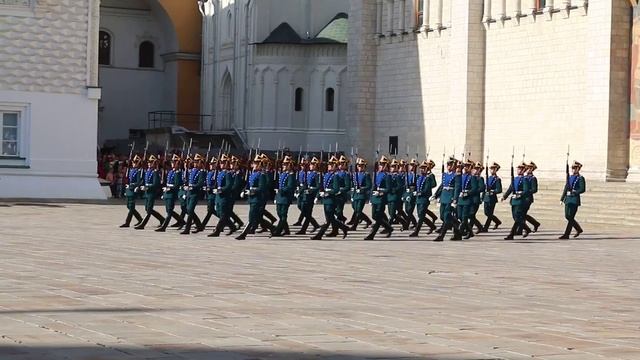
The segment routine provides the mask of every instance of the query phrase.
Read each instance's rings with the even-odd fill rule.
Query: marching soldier
[[[378,162],[378,168],[376,174],[375,172],[374,187],[371,196],[372,219],[374,222],[371,231],[365,239],[366,240],[373,240],[378,231],[381,226],[386,230],[386,238],[390,237],[394,229],[387,220],[385,213],[385,209],[387,205],[387,194],[391,186],[390,181],[390,176],[386,173],[389,162],[385,156],[383,156]]]
[[[428,234],[431,234],[436,228],[435,224],[427,218],[427,210],[430,204],[430,199],[432,195],[433,188],[437,186],[436,180],[434,175],[431,171],[436,164],[431,160],[424,160],[419,166],[421,175],[417,179],[415,189],[413,194],[417,208],[417,223],[414,231],[408,236],[413,237],[417,237],[424,223],[426,223],[429,228]]]
[[[206,172],[204,169],[204,159],[200,154],[196,154],[193,159],[194,161],[194,166],[190,171],[188,185],[182,188],[186,190],[187,208],[187,219],[185,228],[180,234],[190,234],[192,224],[195,224],[196,229],[202,229],[202,224],[195,211],[201,191],[205,185],[206,179]]]
[[[129,228],[131,221],[134,216],[138,222],[138,224],[142,222],[142,217],[135,208],[135,201],[139,187],[144,183],[143,172],[139,167],[142,159],[136,154],[132,160],[131,167],[128,174],[128,183],[125,189],[125,197],[126,195],[128,213],[124,224],[120,225],[121,228]]]
[[[525,212],[525,226],[527,221],[528,222],[533,225],[532,232],[536,233],[541,224],[534,218],[530,214],[529,216],[529,211],[534,202],[534,196],[538,191],[538,183],[537,179],[534,174],[534,172],[537,168],[537,166],[532,160],[527,166],[526,178],[529,183],[530,190],[526,205]]]
[[[529,191],[529,183],[525,178],[526,164],[523,163],[517,166],[518,175],[513,180],[508,190],[504,194],[502,201],[506,200],[511,195],[512,216],[514,220],[514,223],[509,234],[504,240],[514,240],[514,235],[524,231],[523,237],[525,238],[530,234],[525,224],[524,211],[526,207],[527,198]]]
[[[160,227],[166,219],[154,209],[154,206],[157,192],[161,185],[160,174],[158,167],[158,159],[153,155],[151,155],[148,160],[148,168],[144,175],[144,185],[140,187],[140,190],[144,192],[146,216],[140,224],[134,227],[138,230],[143,230],[152,215],[153,216],[160,221]]]
[[[323,203],[325,219],[326,223],[321,226],[317,234],[312,237],[312,240],[321,240],[323,236],[329,228],[342,230],[343,238],[346,238],[348,231],[348,227],[336,218],[336,206],[338,202],[337,197],[339,197],[342,184],[342,182],[337,174],[338,160],[335,156],[332,156],[327,166],[327,172],[324,176],[322,184],[322,190],[319,195]]]
[[[265,154],[259,154],[254,158],[252,166],[252,172],[250,173],[244,194],[248,198],[248,202],[250,207],[248,221],[243,231],[236,239],[239,240],[245,240],[247,235],[255,233],[258,226],[262,225],[269,229],[273,232],[273,227],[270,223],[263,219],[263,214],[266,203],[269,196],[268,192],[270,192],[268,175],[262,171],[264,165],[269,161]]]
[[[220,155],[220,164],[218,164],[218,159],[212,157],[209,162],[209,169],[206,175],[205,185],[204,190],[206,196],[207,206],[207,212],[205,216],[202,221],[202,229],[198,228],[195,232],[203,231],[210,220],[213,215],[219,218],[219,214],[216,210],[216,201],[217,195],[214,191],[217,187],[216,182],[218,171],[218,167],[224,166],[224,162],[227,158],[225,154]]]
[[[403,197],[405,212],[408,221],[412,224],[414,228],[417,227],[417,220],[413,214],[416,207],[416,190],[417,174],[418,161],[415,159],[411,159],[408,163],[408,169],[405,175],[405,192]]]
[[[320,226],[317,221],[313,217],[313,208],[319,193],[322,179],[322,175],[317,169],[320,165],[320,161],[314,156],[309,163],[309,171],[304,174],[303,178],[304,182],[301,184],[299,197],[302,198],[302,216],[304,221],[300,230],[295,235],[306,235],[306,231],[310,223],[313,227],[313,232],[315,232]]]
[[[226,154],[222,154],[220,158],[220,168],[217,172],[211,193],[215,196],[215,209],[219,219],[218,223],[212,233],[207,236],[210,237],[218,237],[225,227],[230,227],[230,234],[235,232],[237,230],[234,224],[231,220],[231,216],[235,194],[235,180],[232,174],[228,169],[230,160]]]
[[[278,187],[276,190],[276,209],[279,220],[272,236],[281,236],[290,235],[289,225],[287,221],[289,209],[290,205],[293,203],[295,191],[297,186],[295,173],[293,170],[293,164],[291,156],[286,155],[283,159],[282,164],[282,170],[278,177]]]
[[[456,171],[457,165],[457,160],[451,157],[447,163],[447,171],[442,174],[442,181],[431,200],[438,199],[440,204],[440,217],[442,220],[442,224],[439,232],[439,236],[433,241],[443,241],[448,230],[453,229],[454,233],[452,240],[462,240],[461,236],[453,214],[456,204],[456,189],[460,187],[461,177]]]
[[[495,223],[494,230],[498,228],[502,223],[494,214],[498,199],[497,195],[501,194],[503,190],[501,180],[497,173],[500,168],[500,165],[494,162],[489,168],[492,174],[487,178],[485,191],[483,199],[484,207],[484,213],[487,219],[483,229],[484,232],[488,232],[492,222]]]
[[[572,229],[576,229],[576,234],[573,236],[576,238],[584,231],[575,219],[578,209],[581,205],[581,196],[586,190],[586,181],[584,177],[580,175],[580,171],[583,165],[575,160],[571,166],[572,171],[572,175],[568,177],[564,189],[561,199],[565,206],[565,217],[568,222],[564,234],[558,238],[561,239],[568,239],[571,233]]]
[[[241,228],[244,226],[244,222],[240,218],[234,211],[233,209],[238,198],[243,190],[245,185],[243,175],[241,169],[241,160],[237,157],[232,155],[230,162],[231,171],[230,172],[233,178],[234,182],[233,196],[231,198],[231,202],[230,209],[231,219],[236,226],[236,230]],[[228,233],[230,236],[233,232]]]
[[[176,199],[178,196],[178,191],[183,185],[182,171],[180,167],[180,157],[174,154],[171,161],[172,170],[169,171],[166,176],[166,185],[163,189],[163,195],[162,197],[165,203],[166,213],[165,220],[161,227],[155,230],[158,232],[165,232],[167,227],[168,227],[172,217],[179,221],[180,221],[178,214],[174,212]]]
[[[403,216],[398,213],[402,210],[402,196],[405,191],[405,183],[403,177],[399,172],[400,162],[394,158],[390,163],[389,184],[389,190],[387,194],[388,209],[389,215],[389,223],[393,224],[397,222],[401,225],[403,230],[408,229],[408,224]],[[403,210],[401,214],[404,214]]]
[[[460,229],[460,235],[464,234],[464,239],[469,239],[474,236],[472,225],[470,223],[471,216],[474,206],[474,198],[478,191],[478,184],[473,173],[474,163],[469,160],[464,165],[460,183],[460,187],[457,188],[456,193],[458,218],[461,222]]]
[[[474,226],[478,228],[478,233],[484,232],[484,228],[481,222],[477,218],[477,213],[482,203],[482,195],[486,190],[486,186],[485,179],[481,176],[484,169],[484,165],[480,162],[476,162],[474,166],[473,173],[474,179],[476,182],[477,191],[473,194],[473,205],[472,210],[470,216],[470,227],[472,230]]]
[[[297,220],[292,226],[301,226],[304,219],[304,214],[303,207],[304,197],[302,193],[303,192],[303,188],[306,182],[306,178],[308,169],[308,162],[306,158],[302,158],[299,165],[299,169],[297,173],[297,179],[298,187],[296,191],[296,195],[297,207],[300,212],[299,216]]]
[[[350,175],[348,171],[349,160],[342,154],[338,160],[338,168],[336,174],[340,182],[340,190],[338,195],[336,198],[336,217],[339,221],[343,223],[347,221],[346,217],[344,215],[344,206],[348,201],[350,197],[351,179]],[[333,228],[331,234],[326,236],[337,236],[337,228]]]
[[[178,196],[180,204],[181,211],[179,217],[180,220],[170,226],[180,229],[186,224],[185,220],[187,215],[187,192],[183,186],[178,190]],[[189,183],[189,176],[190,172],[193,167],[193,160],[189,154],[185,159],[183,166],[183,171],[181,172],[183,177],[182,182],[183,185],[186,185]]]
[[[372,186],[372,180],[370,174],[366,172],[367,163],[365,159],[359,158],[356,161],[356,171],[352,174],[353,178],[351,179],[352,189],[351,188],[352,196],[352,201],[353,215],[351,221],[352,224],[350,230],[355,231],[358,225],[361,221],[365,221],[366,223],[365,229],[369,227],[372,223],[371,219],[363,212],[364,208],[369,196]]]
[[[267,181],[268,191],[266,195],[265,201],[265,205],[262,211],[263,217],[267,218],[270,223],[273,224],[277,221],[276,217],[266,209],[266,205],[269,200],[273,200],[275,193],[275,189],[277,185],[276,178],[277,170],[275,167],[276,164],[269,159],[267,155],[261,154],[264,161],[264,165],[263,170],[267,177]],[[264,222],[260,222],[262,228],[262,232],[267,230],[267,228],[263,226]]]

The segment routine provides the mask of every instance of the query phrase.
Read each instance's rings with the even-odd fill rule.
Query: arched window
[[[297,88],[295,91],[295,103],[294,110],[297,112],[302,111],[303,107],[303,89],[301,88]]]
[[[154,68],[154,58],[155,54],[154,47],[153,43],[149,41],[145,41],[140,44],[139,49],[139,67],[144,68]]]
[[[227,16],[227,28],[226,30],[227,34],[226,34],[228,39],[231,39],[233,35],[232,24],[232,12],[230,11],[228,11]]]
[[[325,94],[325,110],[328,112],[332,112],[334,111],[335,93],[334,89],[332,88],[327,88]]]
[[[104,31],[99,31],[99,44],[98,49],[99,53],[98,56],[98,60],[100,65],[111,65],[111,54],[112,40],[111,36],[108,32]]]

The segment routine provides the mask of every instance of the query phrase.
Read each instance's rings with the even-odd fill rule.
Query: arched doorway
[[[233,86],[231,77],[228,71],[223,78],[222,86],[221,99],[221,110],[219,119],[218,123],[221,129],[229,129],[231,128],[233,113]]]

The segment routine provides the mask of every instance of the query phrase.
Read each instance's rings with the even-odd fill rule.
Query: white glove
[[[318,200],[319,199],[315,198],[314,199],[313,203],[316,204],[317,204]]]
[[[431,201],[433,201],[437,198],[435,196],[431,196],[429,199]]]

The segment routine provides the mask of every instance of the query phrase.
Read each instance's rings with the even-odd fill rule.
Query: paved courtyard
[[[346,239],[314,241],[299,237],[272,239],[261,235],[242,242],[229,238],[211,239],[202,234],[182,236],[173,231],[162,234],[149,230],[118,229],[125,215],[124,206],[100,205],[34,205],[0,207],[0,360],[53,359],[155,359],[162,360],[185,359],[428,359],[449,360],[510,359],[586,360],[595,359],[640,359],[640,243],[631,231],[617,235],[598,228],[580,240],[557,241],[559,225],[544,224],[544,230],[524,241],[503,241],[506,229],[465,242],[434,243],[430,239],[410,240],[400,232],[390,240],[363,241],[364,229]],[[242,206],[237,210],[244,218],[248,208]]]

